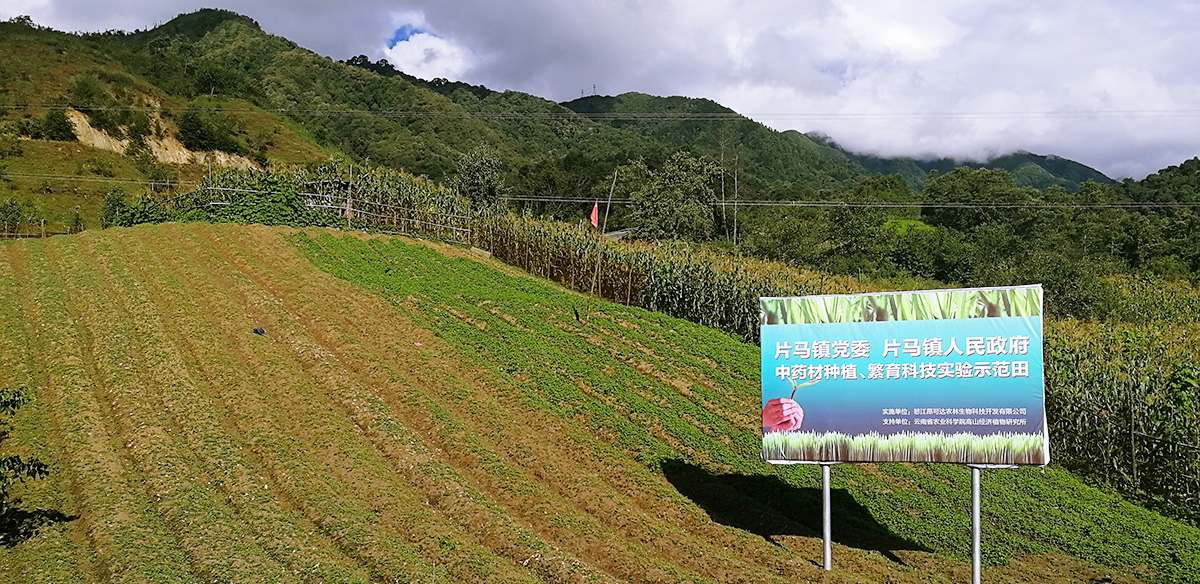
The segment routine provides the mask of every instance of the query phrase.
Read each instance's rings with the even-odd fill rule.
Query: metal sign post
[[[827,571],[832,571],[831,502],[831,466],[843,463],[839,462],[833,462],[789,461],[781,464],[819,464],[822,472],[822,506],[823,522],[822,526],[823,546],[823,568]]]
[[[977,466],[971,466],[972,492],[972,540],[973,544],[972,567],[972,584],[981,584],[981,537],[980,514],[980,468]]]
[[[1014,469],[1019,467],[1013,465],[967,465],[971,468],[972,491],[972,542],[973,546],[972,561],[972,584],[981,584],[982,569],[981,562],[981,532],[980,473],[981,469]]]
[[[832,571],[831,542],[831,500],[830,477],[831,472],[829,464],[821,464],[822,474],[823,514],[823,562],[824,570],[828,571]]]
[[[842,464],[839,462],[820,462],[822,473],[823,520],[823,565],[825,571],[832,571],[831,530],[831,466],[837,464]]]

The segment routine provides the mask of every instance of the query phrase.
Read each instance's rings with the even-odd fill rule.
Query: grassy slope
[[[22,509],[52,509],[66,514],[31,540],[0,550],[0,580],[12,582],[341,581],[583,582],[790,582],[819,579],[819,473],[810,467],[770,467],[758,461],[757,349],[710,330],[658,314],[588,299],[450,248],[257,227],[164,224],[0,245],[0,385],[33,387],[37,401],[21,411],[14,436],[4,447],[51,462],[51,477],[17,487]],[[1200,572],[1200,532],[1086,487],[1066,472],[1051,470],[987,471],[983,487],[988,581],[1191,580]],[[893,464],[834,468],[835,572],[825,581],[963,581],[969,577],[969,476],[961,467]]]
[[[260,139],[267,144],[266,157],[274,163],[284,165],[326,161],[337,152],[316,145],[313,139],[291,121],[238,99],[200,97],[191,102],[183,97],[170,95],[153,86],[107,55],[92,41],[52,31],[36,31],[7,23],[0,23],[0,105],[33,106],[0,110],[0,124],[41,115],[41,106],[67,99],[69,79],[87,71],[106,71],[131,77],[167,110],[179,114],[187,104],[233,111],[247,137]],[[148,190],[144,183],[147,179],[130,157],[74,142],[54,142],[39,140],[20,140],[20,154],[2,159],[8,177],[0,181],[0,200],[14,199],[26,204],[40,217],[45,218],[47,231],[66,231],[73,210],[78,207],[88,227],[96,227],[103,194],[117,185],[132,195],[139,195]],[[180,182],[196,183],[206,170],[204,164],[168,164]],[[174,122],[166,121],[169,135],[175,134]]]

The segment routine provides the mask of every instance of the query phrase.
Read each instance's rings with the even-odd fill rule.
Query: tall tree
[[[504,182],[501,172],[502,165],[498,155],[492,148],[481,144],[460,158],[457,171],[451,182],[455,193],[472,201],[472,207],[481,208],[497,206],[504,191]]]
[[[648,171],[640,160],[630,169],[633,176],[641,175],[646,177],[641,186],[631,193],[632,207],[630,222],[637,229],[637,237],[651,239],[680,239],[703,242],[711,237],[714,223],[711,205],[714,199],[714,187],[719,175],[719,167],[711,160],[693,157],[685,152],[678,152],[672,156],[656,171]]]

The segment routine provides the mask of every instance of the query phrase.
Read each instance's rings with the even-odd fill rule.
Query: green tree
[[[239,121],[228,115],[196,108],[188,108],[180,116],[178,121],[179,131],[179,139],[189,150],[198,151],[218,150],[237,155],[246,154],[246,149],[238,139],[239,130]]]
[[[119,187],[115,187],[107,192],[103,200],[100,212],[100,222],[101,228],[105,229],[120,224],[121,216],[127,209],[126,194],[124,190]]]
[[[961,167],[944,174],[932,175],[926,182],[924,189],[925,202],[931,204],[924,209],[923,218],[930,224],[966,232],[984,224],[1003,223],[1013,224],[1021,215],[1019,208],[1012,207],[985,206],[990,205],[1004,205],[1017,206],[1032,203],[1035,190],[1016,186],[1007,171],[994,169],[975,169]]]
[[[502,165],[499,157],[493,149],[485,145],[480,145],[460,158],[456,174],[451,181],[452,188],[457,195],[465,197],[472,202],[472,206],[478,208],[494,207],[498,205],[501,197],[505,190],[504,181],[501,173]]]
[[[0,204],[0,224],[2,224],[4,229],[4,233],[13,233],[17,231],[20,224],[25,217],[25,207],[18,201],[10,199]]]
[[[711,206],[714,196],[714,185],[719,176],[719,167],[710,160],[693,157],[685,152],[677,152],[656,171],[649,172],[640,161],[634,164],[632,175],[643,175],[648,178],[630,196],[632,201],[630,219],[632,226],[636,228],[636,237],[650,239],[679,239],[695,241],[709,240],[713,230],[714,220]]]
[[[56,108],[48,109],[38,118],[29,122],[26,130],[31,138],[56,141],[74,141],[76,138],[73,125],[64,110]]]
[[[70,233],[79,233],[86,229],[86,225],[83,217],[78,207],[76,207],[72,212],[68,228]]]

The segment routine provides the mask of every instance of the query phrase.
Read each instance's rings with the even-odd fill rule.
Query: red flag
[[[593,209],[591,213],[591,222],[594,227],[599,227],[598,218],[599,220],[598,211],[598,199],[594,205]]]

